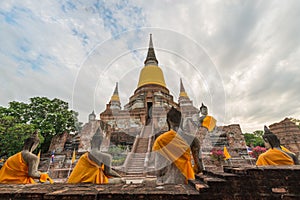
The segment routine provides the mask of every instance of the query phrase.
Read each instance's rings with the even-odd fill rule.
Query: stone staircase
[[[142,136],[143,138],[147,138],[147,140],[152,133],[152,122],[151,122],[146,126],[145,125],[144,130]]]
[[[137,154],[142,153],[146,153],[148,149],[148,146],[149,138],[137,138],[138,140],[138,144],[135,152],[133,153]]]
[[[145,169],[145,161],[147,154],[148,151],[149,137],[151,135],[152,129],[152,124],[151,122],[146,126],[144,127],[143,131],[140,135],[140,137],[138,137],[135,139],[136,147],[132,149],[132,151],[130,156],[128,159],[127,164],[128,162],[127,167],[126,174],[130,176],[134,175],[135,176],[139,176],[144,175]]]
[[[144,168],[144,163],[146,154],[144,153],[135,153],[131,158],[128,165],[127,170],[127,175],[139,175],[143,174]]]

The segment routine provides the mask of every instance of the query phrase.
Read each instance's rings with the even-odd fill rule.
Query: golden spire
[[[187,94],[183,85],[182,79],[180,77],[180,95],[178,96],[182,97],[186,97],[189,98]]]
[[[116,83],[116,86],[113,94],[111,98],[111,101],[120,101],[118,91],[118,83]]]
[[[144,63],[145,65],[142,70],[141,70],[138,84],[138,88],[145,85],[152,84],[160,85],[161,86],[166,87],[166,86],[163,73],[160,67],[158,67],[158,62],[156,58],[152,40],[152,34],[150,34],[150,38],[148,51],[146,59]]]

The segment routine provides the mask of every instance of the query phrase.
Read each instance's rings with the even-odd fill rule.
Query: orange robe
[[[207,128],[210,133],[215,127],[216,125],[216,119],[215,119],[211,116],[207,116],[203,119],[202,126]]]
[[[173,130],[169,130],[171,131],[166,132],[158,137],[155,141],[152,149],[153,151],[157,151],[163,156],[175,164],[177,168],[181,171],[181,173],[185,176],[186,180],[191,179],[195,179],[194,172],[192,167],[191,160],[190,148],[188,144],[182,139],[180,135],[179,135]]]
[[[258,159],[256,163],[256,165],[260,166],[265,165],[294,165],[293,159],[288,155],[281,151],[275,148],[270,148],[269,150],[259,155]]]
[[[0,171],[0,183],[17,184],[30,184],[35,183],[34,179],[28,176],[28,167],[22,157],[21,152],[18,153],[8,158],[4,165],[3,166]]]
[[[92,183],[97,184],[108,183],[108,178],[104,173],[104,165],[100,166],[93,161],[88,158],[88,153],[86,153],[81,156],[73,170],[68,180],[68,183]]]

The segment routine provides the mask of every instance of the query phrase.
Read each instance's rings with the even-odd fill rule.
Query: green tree
[[[262,138],[263,132],[264,131],[258,130],[257,130],[252,133],[245,133],[244,136],[246,143],[247,146],[251,146],[251,145],[255,147],[256,146],[260,146],[264,147],[264,142]]]
[[[34,125],[29,124],[19,123],[18,122],[15,117],[11,116],[0,116],[0,139],[1,143],[0,150],[0,157],[8,157],[22,150],[24,142],[24,140],[30,136],[34,131],[35,130]],[[41,142],[43,142],[43,138],[39,133],[39,135]]]
[[[23,140],[27,137],[36,129],[38,129],[44,142],[41,146],[44,153],[49,149],[52,137],[58,134],[61,134],[65,132],[75,132],[81,125],[78,121],[78,113],[72,110],[69,110],[68,103],[56,98],[52,100],[45,97],[35,97],[30,99],[30,103],[27,104],[22,102],[18,102],[14,101],[9,103],[9,107],[7,108],[0,107],[0,141],[2,145],[2,143],[9,144],[11,140],[8,138],[19,138],[19,141],[15,145],[10,148],[16,148],[15,152],[20,149],[15,147],[20,145],[22,149]],[[0,149],[0,155],[2,154],[1,152],[8,152],[5,150]]]
[[[31,113],[29,120],[31,124],[35,124],[39,130],[40,129],[42,134],[45,139],[45,141],[42,147],[43,152],[48,150],[53,136],[59,134],[66,132],[70,133],[76,131],[80,125],[78,121],[78,113],[72,110],[69,110],[68,103],[56,98],[51,100],[45,97],[37,97],[29,99],[32,101],[29,105],[30,109],[29,110],[32,114]]]

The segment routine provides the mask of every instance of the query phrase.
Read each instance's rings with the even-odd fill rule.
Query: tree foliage
[[[290,118],[291,121],[295,123],[298,127],[300,130],[300,119],[292,118]]]
[[[52,100],[45,97],[35,97],[30,99],[30,103],[16,102],[17,101],[10,102],[8,108],[0,107],[0,139],[1,143],[0,152],[0,156],[3,155],[9,156],[17,152],[22,149],[24,140],[36,129],[38,129],[40,133],[40,137],[44,143],[41,146],[43,152],[46,152],[50,146],[51,140],[54,135],[61,134],[65,132],[75,132],[79,126],[78,117],[78,113],[72,110],[69,110],[68,103],[56,98]]]
[[[8,157],[22,150],[23,146],[24,140],[30,136],[34,130],[34,126],[32,125],[20,123],[16,122],[14,117],[8,116],[6,117],[2,117],[1,119],[0,130],[1,128],[0,137],[1,144],[0,149],[0,157],[4,156]],[[40,135],[41,141],[44,138]]]
[[[259,146],[264,147],[264,142],[262,138],[263,132],[262,130],[257,130],[252,133],[245,133],[244,136],[246,143],[247,146]]]

